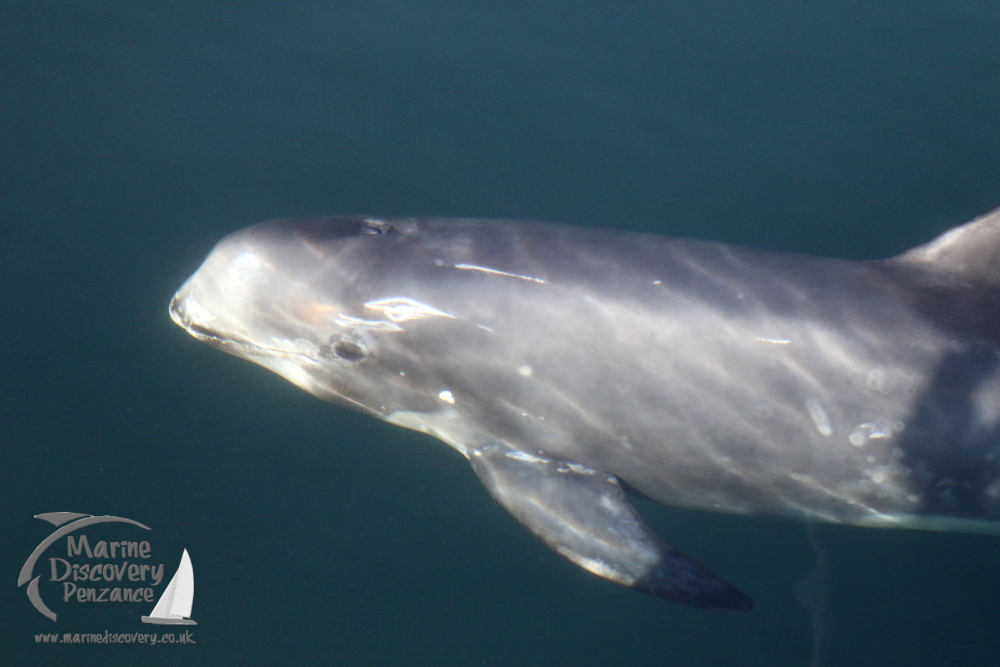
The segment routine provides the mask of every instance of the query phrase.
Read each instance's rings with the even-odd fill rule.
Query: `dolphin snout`
[[[187,328],[187,321],[185,307],[187,296],[187,291],[186,286],[180,289],[172,298],[168,308],[171,319],[177,324],[183,328]]]

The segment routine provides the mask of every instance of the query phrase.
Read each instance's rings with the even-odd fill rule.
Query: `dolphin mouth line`
[[[273,357],[293,357],[316,364],[320,363],[319,360],[298,350],[271,348],[244,340],[223,337],[202,326],[189,321],[184,321],[181,326],[191,335],[197,339],[219,349],[230,352],[235,351],[246,356]]]
[[[223,337],[206,327],[195,322],[188,311],[183,306],[184,301],[179,293],[174,295],[168,308],[169,315],[174,322],[198,340],[218,349],[237,356],[254,357],[273,357],[294,358],[314,364],[321,364],[321,359],[316,357],[323,354],[311,355],[301,349],[290,347],[281,348],[269,347],[244,339],[233,337]]]
[[[294,357],[317,365],[321,364],[319,360],[300,351],[265,347],[257,344],[232,338],[222,337],[202,326],[193,323],[184,318],[171,309],[171,315],[183,329],[198,340],[206,343],[211,346],[236,356],[253,357],[276,357],[287,358]],[[364,404],[359,402],[328,386],[325,390],[327,394],[326,400],[337,400],[348,407],[368,415],[381,419],[386,419],[384,414]]]

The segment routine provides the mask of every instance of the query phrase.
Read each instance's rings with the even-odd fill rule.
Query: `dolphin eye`
[[[364,349],[359,345],[353,342],[345,340],[341,340],[333,344],[331,347],[332,352],[340,359],[351,362],[358,362],[365,358],[366,355]]]
[[[361,233],[371,235],[381,235],[390,233],[393,229],[393,226],[383,221],[375,220],[365,220],[362,225],[361,229]]]

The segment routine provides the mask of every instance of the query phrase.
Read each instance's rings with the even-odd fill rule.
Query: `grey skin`
[[[997,532],[1000,495],[1000,209],[895,258],[873,262],[843,261],[616,231],[526,222],[404,218],[320,217],[269,221],[231,234],[220,242],[169,304],[172,319],[201,341],[266,367],[320,398],[435,436],[463,454],[495,499],[545,543],[573,562],[605,578],[663,598],[707,609],[746,610],[751,599],[660,540],[647,528],[626,497],[622,485],[670,506],[748,514],[766,513],[858,525]]]

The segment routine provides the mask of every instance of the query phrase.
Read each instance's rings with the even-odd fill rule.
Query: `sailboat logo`
[[[194,593],[194,579],[192,563],[188,551],[184,549],[179,566],[160,598],[148,616],[142,615],[141,619],[143,623],[174,625],[197,625],[196,621],[190,619]]]

